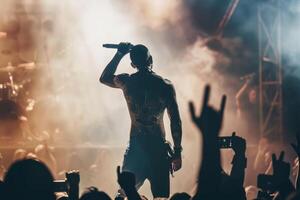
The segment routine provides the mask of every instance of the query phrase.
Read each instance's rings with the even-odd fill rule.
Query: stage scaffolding
[[[259,94],[260,130],[261,136],[267,136],[281,141],[283,137],[282,108],[282,69],[281,46],[281,0],[264,0],[258,6],[258,10],[257,14],[258,20],[258,35],[259,57]]]

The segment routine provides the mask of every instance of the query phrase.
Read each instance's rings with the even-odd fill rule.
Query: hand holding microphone
[[[249,74],[248,74],[244,76],[240,77],[241,82],[242,81],[247,80],[245,81],[252,80],[256,75],[256,73],[251,73]]]
[[[125,55],[130,52],[131,49],[134,45],[128,42],[122,42],[118,44],[103,44],[103,47],[106,48],[110,48],[117,49],[119,53],[123,54],[124,55]]]

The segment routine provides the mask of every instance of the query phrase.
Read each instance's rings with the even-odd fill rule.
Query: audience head
[[[12,200],[26,199],[35,200],[39,199],[48,200],[55,200],[54,190],[53,177],[46,165],[39,161],[34,159],[22,159],[24,160],[19,160],[12,164],[9,168],[4,178],[4,182],[6,191],[6,195]]]
[[[132,62],[132,65],[133,67],[138,69],[139,70],[151,69],[152,67],[152,56],[151,56],[149,51],[147,47],[143,45],[139,44],[140,45],[136,45],[131,49],[130,54],[130,58]]]
[[[101,191],[100,191],[95,187],[90,187],[88,188],[87,188],[85,192],[81,195],[80,200],[111,200],[111,199],[105,192]]]
[[[177,193],[173,194],[171,198],[169,199],[172,200],[188,200],[192,197],[190,195],[184,192],[180,193]]]

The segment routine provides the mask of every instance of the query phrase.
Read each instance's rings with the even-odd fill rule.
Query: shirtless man
[[[124,96],[126,100],[131,120],[130,141],[124,156],[122,170],[133,172],[136,177],[136,186],[138,190],[147,178],[150,182],[152,194],[154,198],[165,198],[169,197],[170,189],[169,176],[170,164],[168,159],[165,141],[165,132],[163,119],[164,111],[167,110],[170,120],[172,137],[174,144],[174,155],[172,161],[173,170],[176,171],[180,169],[182,164],[181,156],[182,146],[181,147],[182,132],[181,121],[174,88],[171,82],[163,78],[152,71],[152,57],[148,49],[143,45],[133,45],[129,43],[120,43],[118,50],[111,61],[104,70],[100,78],[100,82],[110,87],[122,89]],[[121,60],[127,53],[130,53],[131,64],[138,72],[131,74],[123,74],[115,75],[116,70],[118,65]]]

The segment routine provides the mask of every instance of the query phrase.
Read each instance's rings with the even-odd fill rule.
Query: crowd
[[[219,136],[223,121],[223,115],[226,103],[226,96],[222,97],[220,109],[216,109],[209,105],[210,86],[206,86],[204,93],[204,97],[199,115],[196,113],[194,103],[190,102],[189,105],[191,117],[194,124],[198,128],[202,138],[201,152],[202,158],[197,179],[197,188],[192,196],[187,193],[175,193],[169,198],[172,200],[186,200],[190,199],[209,200],[248,200],[252,199],[265,200],[300,200],[300,180],[298,180],[299,169],[300,145],[300,138],[298,138],[298,144],[291,144],[291,145],[298,157],[291,168],[291,164],[285,161],[285,152],[281,151],[280,155],[268,152],[267,156],[269,160],[269,164],[263,173],[257,173],[257,186],[252,185],[245,187],[245,175],[247,168],[246,145],[246,140],[232,133],[232,147],[234,154],[230,173],[226,173],[222,168],[219,141]],[[51,171],[57,171],[57,163],[46,144],[36,146],[33,153],[29,153],[24,150],[17,150],[14,155],[13,164],[6,170],[0,160],[0,177],[2,180],[0,183],[0,199],[9,200],[52,200],[56,199],[77,200],[108,200],[112,199],[108,194],[94,187],[89,187],[79,196],[79,188],[80,176],[78,171],[60,172],[60,175],[65,174],[65,179],[59,181],[55,181]],[[127,196],[128,200],[140,200],[148,198],[138,193],[135,187],[135,176],[132,172],[121,171],[120,167],[116,165],[116,169],[118,183]],[[296,177],[294,181],[290,178]]]

